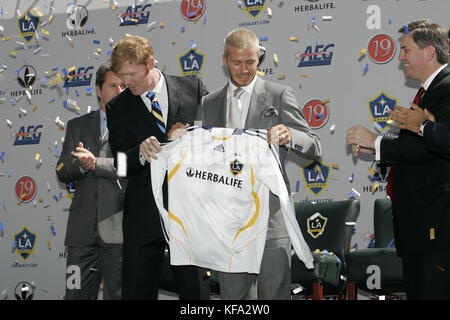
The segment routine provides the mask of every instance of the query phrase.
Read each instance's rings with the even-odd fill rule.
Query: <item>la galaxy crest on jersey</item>
[[[230,163],[230,170],[234,176],[235,176],[241,173],[243,168],[244,164],[243,164],[237,159],[236,159]]]
[[[388,122],[390,116],[388,112],[390,110],[394,110],[397,103],[397,99],[389,96],[382,90],[379,94],[369,101],[369,109],[373,122],[377,123],[379,127],[382,131],[386,130],[390,125]]]
[[[328,218],[327,218],[323,216],[318,212],[317,212],[307,219],[307,231],[313,238],[317,238],[324,233],[327,222]]]

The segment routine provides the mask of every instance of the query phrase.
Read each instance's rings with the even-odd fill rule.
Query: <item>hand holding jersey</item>
[[[152,187],[155,199],[163,221],[165,234],[170,246],[171,264],[176,265],[190,264],[225,272],[238,272],[259,273],[260,266],[265,244],[269,215],[269,195],[270,191],[279,197],[284,220],[295,251],[308,268],[312,268],[313,259],[296,220],[294,210],[282,175],[276,148],[270,147],[261,131],[218,128],[206,129],[197,127],[191,130],[180,139],[163,146],[157,160],[152,161],[151,167]],[[169,205],[168,211],[164,208],[162,186],[167,169],[168,173]]]

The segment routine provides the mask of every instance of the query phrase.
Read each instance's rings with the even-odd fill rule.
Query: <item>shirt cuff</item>
[[[139,153],[139,160],[142,166],[144,166],[146,162],[146,160],[144,156],[143,157],[142,153]]]
[[[429,121],[430,120],[426,120],[426,121],[422,123],[419,130],[420,130],[420,132],[422,135],[422,137],[424,133],[424,129],[426,125]]]
[[[80,172],[83,174],[85,174],[89,171],[87,170],[86,170],[81,167],[80,166]]]
[[[382,136],[378,136],[375,141],[375,159],[376,161],[380,161],[381,159],[381,141],[383,137]]]

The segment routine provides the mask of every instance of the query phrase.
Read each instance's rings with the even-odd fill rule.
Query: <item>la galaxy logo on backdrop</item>
[[[398,100],[388,95],[382,90],[379,94],[370,100],[368,102],[369,111],[373,122],[377,123],[378,126],[381,132],[385,130],[391,125],[388,122],[390,116],[388,112],[390,110],[394,110]]]
[[[36,30],[39,28],[40,20],[39,16],[34,15],[29,11],[31,10],[27,10],[24,14],[17,19],[18,26],[19,28],[19,33],[22,38],[27,42],[25,43],[29,43],[35,38],[36,34]]]
[[[304,178],[306,188],[316,197],[325,189],[328,187],[328,182],[330,174],[330,170],[331,166],[321,161],[314,160],[306,164],[303,168],[303,180]]]
[[[147,24],[149,20],[149,19],[151,4],[144,4],[146,5],[141,5],[129,6],[126,10],[122,15],[120,15],[121,22],[119,26],[123,26],[143,24]]]
[[[15,234],[14,238],[15,244],[15,251],[21,258],[25,262],[35,251],[35,246],[37,234],[29,230],[27,226],[24,226],[21,231]]]
[[[260,15],[263,12],[267,9],[266,0],[243,0],[241,5],[238,7],[253,19],[257,19]],[[239,23],[239,26],[242,27],[246,26],[255,25],[269,24],[271,20],[264,19],[262,20],[256,20],[243,22]]]
[[[311,45],[307,46],[303,54],[297,54],[296,58],[300,60],[298,67],[308,67],[315,66],[330,65],[332,61],[333,53],[335,44],[331,43],[332,44],[316,44],[315,46]]]
[[[179,62],[181,70],[181,75],[188,77],[194,77],[200,75],[203,66],[205,55],[195,49],[190,49],[179,57]]]

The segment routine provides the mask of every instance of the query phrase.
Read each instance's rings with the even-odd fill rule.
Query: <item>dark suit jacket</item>
[[[139,160],[139,147],[141,142],[153,135],[161,142],[166,140],[157,126],[155,121],[140,96],[134,96],[129,89],[125,90],[109,102],[107,108],[107,117],[109,133],[109,140],[114,157],[117,161],[117,152],[124,152],[127,156],[127,176],[129,181],[125,196],[123,230],[125,236],[153,238],[151,237],[162,237],[162,233],[158,210],[154,200],[151,188],[150,169],[148,162],[143,166]],[[206,89],[200,79],[164,75],[167,87],[169,106],[167,124],[167,133],[172,125],[177,122],[188,123],[192,125],[202,96],[207,93]]]
[[[57,164],[64,163],[63,167],[56,172],[59,180],[66,183],[75,182],[75,194],[71,204],[66,233],[65,244],[69,246],[79,247],[86,246],[93,238],[96,224],[111,218],[110,224],[111,230],[119,234],[111,237],[117,239],[122,237],[121,219],[112,218],[116,214],[121,214],[126,183],[126,179],[118,179],[112,157],[99,157],[100,149],[109,147],[101,144],[100,129],[100,111],[97,111],[72,119],[67,123],[65,139],[62,152]],[[81,174],[79,161],[71,155],[80,141],[97,157],[96,171]],[[101,238],[106,242],[116,241]]]
[[[435,147],[426,143],[425,139],[407,130],[401,130],[397,139],[383,138],[381,142],[381,163],[397,164],[397,171],[395,179],[394,190],[397,197],[397,203],[393,206],[394,216],[394,224],[396,239],[396,245],[400,254],[418,254],[433,250],[450,249],[450,161],[437,151]],[[419,105],[423,108],[427,108],[435,116],[437,121],[448,126],[450,122],[450,68],[446,67],[437,75],[423,96]]]
[[[430,121],[426,123],[423,136],[426,144],[430,151],[438,153],[442,155],[442,156],[446,156],[450,158],[450,126],[446,123],[432,122]]]

